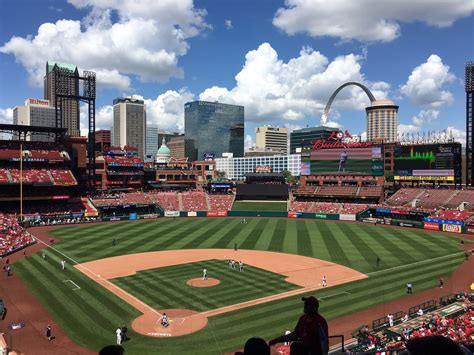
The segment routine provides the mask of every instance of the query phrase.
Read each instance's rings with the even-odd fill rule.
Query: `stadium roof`
[[[291,132],[292,133],[301,133],[319,131],[330,131],[328,132],[336,131],[336,132],[340,130],[341,129],[331,127],[323,126],[320,126],[316,127],[308,127],[300,129],[296,129]]]
[[[11,124],[0,124],[0,131],[15,132],[32,132],[51,133],[64,134],[67,132],[67,128],[46,127],[40,126],[21,125]]]

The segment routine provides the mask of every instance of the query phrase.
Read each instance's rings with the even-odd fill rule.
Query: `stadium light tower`
[[[466,102],[466,186],[474,186],[474,171],[473,167],[474,159],[474,124],[473,120],[474,98],[474,62],[470,62],[466,63],[465,70],[465,80]]]

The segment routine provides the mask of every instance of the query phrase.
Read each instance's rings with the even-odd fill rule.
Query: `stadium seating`
[[[22,177],[23,183],[53,183],[50,173],[49,175],[49,169],[43,169],[31,169],[23,170],[23,175]],[[10,169],[11,181],[13,183],[20,183],[20,169]]]
[[[463,221],[467,220],[472,216],[474,216],[474,214],[473,214],[469,212],[465,212],[446,210],[439,210],[429,216],[432,218],[436,218],[450,220],[454,220]]]
[[[211,195],[207,195],[208,199],[209,206],[210,206],[209,210],[214,211],[218,211],[231,210],[234,199],[234,195],[232,194],[223,195],[219,194],[209,194]]]
[[[474,190],[459,190],[457,191],[456,191],[453,197],[446,203],[446,207],[453,208],[458,208],[460,204],[464,202],[468,202],[469,203],[466,207],[466,209],[474,211]]]
[[[368,205],[366,204],[337,203],[325,202],[299,201],[292,201],[290,205],[290,212],[309,212],[324,213],[347,214],[356,214],[361,212],[367,209]]]
[[[359,190],[359,191],[358,195],[368,197],[381,197],[383,193],[383,187],[381,186],[375,186],[371,187],[361,187]]]
[[[184,192],[181,194],[183,206],[184,211],[201,211],[208,210],[208,207],[205,193],[204,192],[196,191],[192,191],[188,192]]]
[[[180,209],[179,197],[177,193],[175,192],[151,192],[149,193],[151,200],[160,205],[163,210],[174,211],[179,211]]]
[[[15,215],[11,215],[5,214],[0,213],[0,256],[4,256],[31,244],[35,243],[35,239],[18,224],[17,220]]]
[[[409,203],[422,193],[424,192],[424,189],[413,188],[402,188],[390,197],[387,201],[388,204],[394,206],[403,206]]]
[[[0,184],[10,183],[10,179],[9,177],[6,169],[0,169]]]
[[[77,182],[73,175],[71,171],[67,169],[51,169],[50,172],[53,179],[55,185],[75,185],[78,183]]]

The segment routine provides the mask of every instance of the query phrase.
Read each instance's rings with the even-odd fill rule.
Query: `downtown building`
[[[367,141],[382,141],[385,143],[393,143],[397,141],[398,113],[399,106],[395,105],[391,100],[376,100],[371,103],[372,106],[366,107],[367,121]]]
[[[474,187],[474,118],[473,114],[474,104],[474,62],[467,62],[465,68],[465,81],[466,103],[466,160],[465,158],[466,163],[465,174],[466,178],[465,181],[467,186]]]
[[[50,106],[50,102],[47,100],[35,99],[32,98],[25,100],[25,105],[15,107],[13,111],[13,124],[30,126],[51,127],[56,127],[55,108]],[[53,142],[55,139],[55,135],[46,133],[36,133],[32,135],[27,135],[26,140],[29,141],[34,141]]]
[[[131,97],[124,98],[118,98],[113,101],[113,141],[115,146],[119,146],[122,148],[126,146],[137,148],[139,157],[143,159],[146,151],[146,107],[143,100],[135,99]]]
[[[338,128],[327,127],[323,126],[318,127],[309,127],[301,129],[293,130],[290,134],[290,154],[299,153],[303,150],[312,148],[314,140],[327,140],[335,132],[339,132]]]
[[[233,180],[243,180],[246,174],[254,173],[261,169],[268,170],[274,173],[280,173],[287,169],[294,176],[300,176],[301,160],[301,155],[299,154],[276,155],[270,156],[233,157],[231,154],[226,154],[225,157],[214,159],[216,163],[216,169],[220,172],[225,172],[226,178]]]
[[[189,157],[192,161],[199,160],[212,156],[217,157],[221,157],[223,153],[231,153],[236,157],[243,157],[244,153],[244,107],[242,106],[203,101],[193,101],[185,104],[185,135],[191,146],[188,150],[190,153]]]
[[[262,126],[256,128],[256,150],[270,151],[276,154],[288,154],[288,128],[284,127]]]
[[[72,95],[79,95],[79,82],[78,78],[79,74],[77,66],[70,64],[47,62],[46,65],[46,74],[44,78],[44,99],[49,100],[50,106],[55,107],[56,103],[56,96],[55,91],[56,87],[55,78],[55,72],[56,68],[62,70],[68,71],[73,74],[66,83],[68,91]],[[80,108],[78,100],[68,99],[62,99],[59,103],[62,110],[62,123],[61,121],[62,128],[68,128],[67,135],[76,137],[80,136]]]
[[[149,125],[147,125],[146,128],[146,154],[147,158],[151,157],[155,158],[159,148],[158,127]]]

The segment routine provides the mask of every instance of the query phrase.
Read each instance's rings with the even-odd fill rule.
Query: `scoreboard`
[[[447,143],[445,144],[430,144],[399,146],[396,147],[394,153],[394,179],[401,181],[444,181],[456,183],[461,183],[461,143]]]

